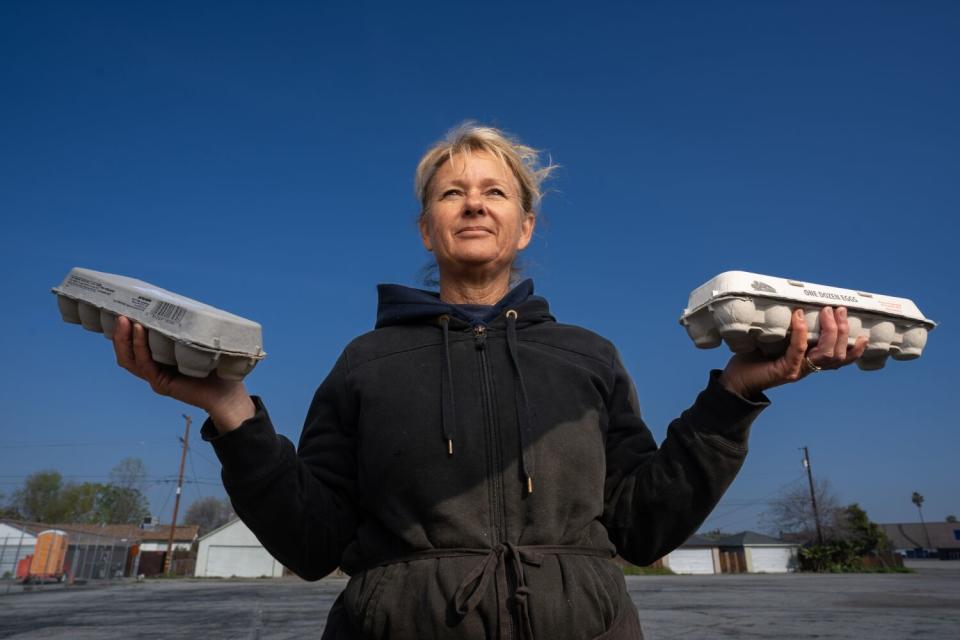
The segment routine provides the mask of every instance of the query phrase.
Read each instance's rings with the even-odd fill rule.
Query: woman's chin
[[[441,273],[445,271],[451,274],[488,273],[495,274],[501,271],[509,272],[510,266],[510,262],[505,262],[496,258],[498,257],[486,254],[463,254],[455,257],[447,262],[447,269],[441,269]]]

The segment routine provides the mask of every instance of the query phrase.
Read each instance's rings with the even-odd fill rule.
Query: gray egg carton
[[[257,323],[132,278],[74,267],[59,286],[53,288],[62,318],[65,322],[82,325],[87,330],[101,333],[112,340],[117,316],[122,315],[146,327],[150,353],[156,362],[177,367],[180,372],[189,376],[203,378],[215,370],[221,379],[242,380],[266,354],[262,349],[261,326]]]
[[[792,311],[798,307],[804,310],[810,346],[817,343],[820,334],[819,315],[822,306],[847,307],[849,328],[848,346],[853,347],[860,336],[869,338],[867,349],[857,363],[862,370],[875,370],[884,367],[888,356],[898,360],[910,360],[920,357],[926,344],[928,332],[936,328],[936,323],[925,318],[912,300],[740,271],[729,271],[716,276],[693,291],[680,321],[698,348],[714,348],[725,342],[734,353],[747,353],[759,350],[767,356],[777,356],[786,351]]]

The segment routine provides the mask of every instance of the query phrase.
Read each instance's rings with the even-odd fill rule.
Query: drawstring
[[[511,309],[506,312],[508,348],[515,373],[515,396],[519,430],[520,444],[520,460],[521,470],[526,480],[526,488],[529,495],[533,493],[533,461],[528,455],[528,449],[533,438],[531,414],[527,394],[519,361],[516,330],[516,322],[518,315],[515,310]]]
[[[508,543],[502,543],[490,550],[486,557],[469,572],[454,594],[454,605],[457,613],[463,616],[467,614],[477,606],[487,591],[491,578],[496,579],[498,597],[500,634],[501,639],[513,637],[510,630],[510,616],[506,609],[506,595],[508,591],[506,571],[506,558],[510,559],[516,580],[516,588],[514,592],[514,602],[521,621],[521,637],[532,640],[534,639],[528,601],[530,590],[525,581],[523,565],[527,564],[538,567],[542,565],[542,555],[534,551]]]
[[[441,383],[442,413],[441,418],[443,437],[447,444],[447,454],[453,456],[453,440],[456,424],[455,406],[451,359],[449,341],[449,324],[450,316],[442,315],[439,319],[443,334],[444,354],[442,361],[442,378]]]
[[[528,494],[533,493],[533,461],[529,451],[533,437],[532,418],[527,393],[519,360],[516,329],[517,312],[511,308],[505,314],[507,328],[506,332],[508,349],[515,376],[515,401],[519,431],[520,449],[519,461]],[[443,336],[443,350],[441,385],[441,421],[443,437],[447,444],[447,454],[453,456],[453,442],[456,426],[456,418],[449,334],[450,317],[446,314],[438,317]]]
[[[509,608],[510,594],[507,571],[507,562],[511,566],[515,581],[512,598],[520,625],[520,639],[534,640],[530,601],[533,591],[527,584],[524,573],[524,566],[541,568],[546,555],[571,555],[597,557],[609,559],[615,555],[611,548],[590,547],[570,545],[518,545],[507,541],[490,548],[453,548],[427,549],[373,562],[364,567],[364,571],[376,566],[413,562],[422,560],[482,556],[481,560],[471,568],[454,592],[452,606],[460,616],[465,616],[477,609],[493,584],[498,615],[499,639],[513,638]]]

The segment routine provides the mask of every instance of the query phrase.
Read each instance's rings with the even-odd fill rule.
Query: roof
[[[879,525],[883,530],[895,549],[911,549],[922,548],[945,549],[960,549],[960,523],[938,522],[929,522],[925,524],[917,522],[918,523],[888,523]],[[929,546],[927,540],[927,535],[929,535]]]
[[[123,542],[167,542],[170,534],[170,525],[159,525],[150,529],[141,529],[138,525],[130,524],[106,524],[60,523],[16,523],[8,521],[11,526],[22,526],[29,533],[35,535],[42,531],[50,529],[57,529],[66,532],[71,538],[69,542],[83,544],[104,544],[108,541]],[[176,527],[174,535],[174,542],[185,543],[191,543],[197,538],[198,530],[197,525],[181,525]]]
[[[722,547],[759,546],[801,546],[794,542],[790,542],[755,532],[751,531],[744,531],[739,533],[723,536],[714,540],[714,545]]]
[[[241,521],[237,516],[216,528],[209,531],[199,538],[199,540],[203,540],[232,526]]]
[[[696,534],[691,536],[680,546],[685,548],[698,547],[712,547],[717,546],[715,540],[698,534]]]
[[[21,541],[32,545],[35,540],[35,533],[31,530],[18,524],[5,522],[0,521],[0,544],[15,545],[19,544]]]

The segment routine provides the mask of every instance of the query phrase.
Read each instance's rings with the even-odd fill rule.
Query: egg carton
[[[266,354],[262,349],[261,326],[257,323],[132,278],[74,267],[59,286],[53,288],[62,318],[65,322],[82,325],[86,330],[103,333],[109,340],[113,338],[117,316],[122,315],[145,326],[152,359],[158,363],[173,366],[187,376],[203,378],[215,370],[221,379],[242,380]]]
[[[912,300],[740,271],[729,271],[716,276],[693,291],[680,321],[697,347],[706,349],[717,347],[724,341],[733,353],[748,353],[757,350],[772,357],[782,354],[789,344],[788,334],[793,309],[803,308],[808,331],[808,345],[816,344],[820,336],[820,311],[823,306],[847,307],[849,328],[848,347],[853,347],[860,336],[869,338],[867,348],[857,363],[861,370],[875,370],[884,367],[888,356],[898,360],[910,360],[920,357],[927,342],[928,332],[936,328],[936,323],[925,318]]]

